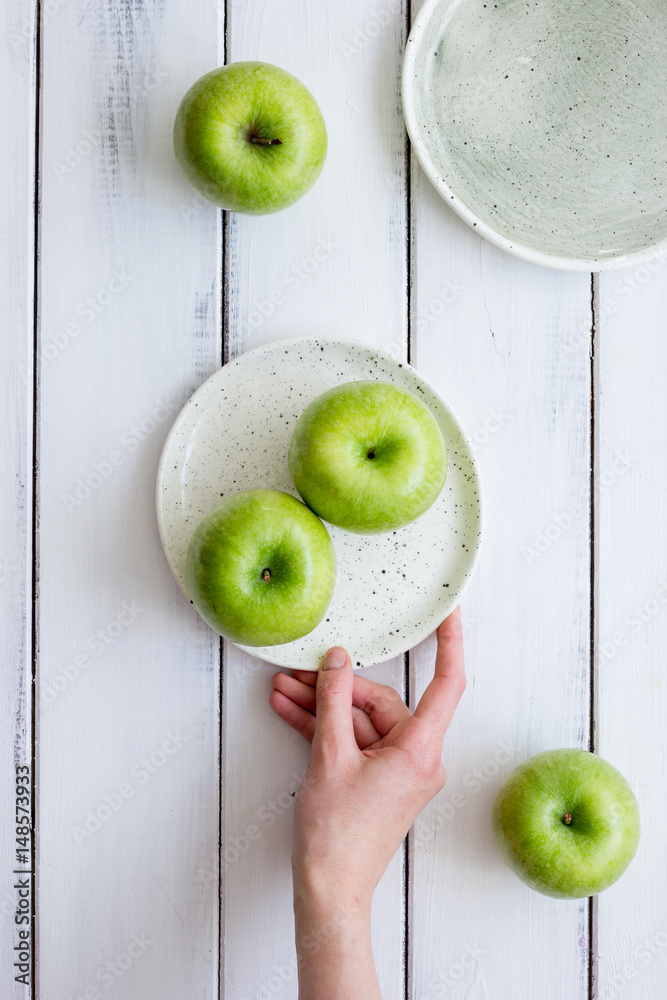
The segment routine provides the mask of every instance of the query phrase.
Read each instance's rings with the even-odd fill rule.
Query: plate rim
[[[474,213],[453,190],[440,174],[422,139],[416,106],[414,81],[416,56],[424,34],[437,8],[448,2],[448,10],[455,4],[464,4],[468,0],[426,0],[414,18],[405,48],[401,76],[401,94],[404,119],[410,140],[424,173],[446,203],[467,225],[494,245],[527,262],[560,270],[588,272],[617,270],[667,254],[667,237],[645,247],[612,258],[602,257],[566,257],[533,248],[504,236]]]
[[[456,413],[451,406],[425,377],[410,363],[399,359],[387,350],[363,341],[327,336],[296,336],[287,338],[282,338],[259,345],[234,357],[211,373],[188,398],[179,411],[170,428],[162,448],[157,468],[155,484],[155,510],[161,546],[171,574],[188,601],[190,596],[176,574],[170,558],[163,527],[165,520],[161,511],[161,501],[163,474],[172,441],[185,419],[191,405],[213,380],[236,363],[272,349],[306,343],[319,344],[323,343],[344,348],[362,348],[412,372],[436,397],[456,427],[465,446],[474,476],[478,499],[477,506],[478,525],[475,548],[468,571],[458,590],[455,602],[446,604],[444,617],[448,616],[461,601],[473,577],[479,561],[485,525],[483,489],[479,463],[470,439]],[[361,670],[388,661],[398,655],[403,655],[421,643],[433,633],[433,628],[429,626],[426,630],[416,630],[417,639],[411,642],[407,650],[362,665],[354,670]],[[276,646],[251,647],[238,643],[233,643],[240,649],[264,662],[285,668],[284,663],[259,654],[255,650],[279,649],[290,644],[280,644]],[[299,666],[298,669],[320,669]]]

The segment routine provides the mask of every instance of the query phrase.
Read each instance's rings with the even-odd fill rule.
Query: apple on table
[[[603,758],[582,749],[557,749],[536,755],[517,767],[502,786],[494,802],[492,823],[495,838],[507,864],[527,885],[539,892],[553,897],[571,899],[590,896],[605,890],[622,875],[635,855],[639,843],[640,823],[636,797],[622,774]]]
[[[294,203],[308,191],[321,173],[327,153],[327,132],[321,112],[312,94],[300,81],[283,69],[263,62],[238,62],[216,69],[197,80],[182,99],[174,124],[174,150],[181,168],[191,184],[209,200],[227,210],[252,214],[265,214],[283,209]]]

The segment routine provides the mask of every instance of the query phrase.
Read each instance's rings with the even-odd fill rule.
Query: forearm
[[[369,1000],[381,1000],[372,952],[370,933],[370,898],[366,901],[352,895],[347,896],[333,894],[327,899],[323,894],[301,889],[296,886],[294,903],[299,984],[299,1000]]]

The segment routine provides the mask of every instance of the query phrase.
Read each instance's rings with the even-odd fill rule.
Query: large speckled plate
[[[479,233],[510,252],[536,263],[577,270],[597,270],[633,263],[667,250],[667,157],[664,152],[667,123],[667,4],[664,0],[427,0],[416,15],[406,50],[403,74],[403,102],[408,131],[422,166],[442,197]]]
[[[480,485],[475,461],[454,414],[415,370],[387,354],[362,344],[305,338],[273,343],[238,357],[211,376],[190,399],[177,418],[165,444],[158,472],[156,502],[161,539],[170,567],[186,596],[185,569],[187,547],[197,524],[223,497],[253,487],[277,488],[297,495],[288,472],[287,453],[292,431],[303,410],[320,393],[340,383],[369,378],[393,382],[416,393],[428,405],[440,425],[448,450],[448,472],[444,489],[432,507],[414,523],[389,534],[359,536],[328,525],[338,558],[335,594],[325,620],[305,638],[286,644],[242,649],[280,666],[316,670],[325,651],[334,643],[347,647],[357,668],[388,659],[422,641],[457,604],[475,565],[480,539]]]

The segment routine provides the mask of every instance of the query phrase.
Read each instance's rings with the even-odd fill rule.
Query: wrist
[[[333,945],[351,939],[358,940],[370,934],[371,912],[370,903],[363,902],[353,896],[343,897],[316,898],[311,895],[299,896],[295,890],[294,904],[295,922],[298,941],[311,953],[326,943]]]
[[[361,995],[366,1000],[381,1000],[373,959],[371,940],[371,905],[372,893],[362,896],[339,886],[324,885],[321,879],[311,880],[301,878],[294,886],[294,901],[297,965],[299,976],[299,997],[310,1000],[355,1000]]]
[[[372,959],[370,940],[371,910],[372,895],[367,898],[337,887],[330,887],[294,882],[294,909],[297,952],[300,971],[314,962],[318,965],[330,962],[337,964],[345,956],[357,955]]]
[[[375,886],[354,877],[350,877],[348,873],[332,873],[320,865],[314,866],[301,863],[293,864],[294,907],[296,913],[302,912],[314,918],[331,919],[331,913],[340,913],[353,914],[356,920],[370,919],[371,905]]]

